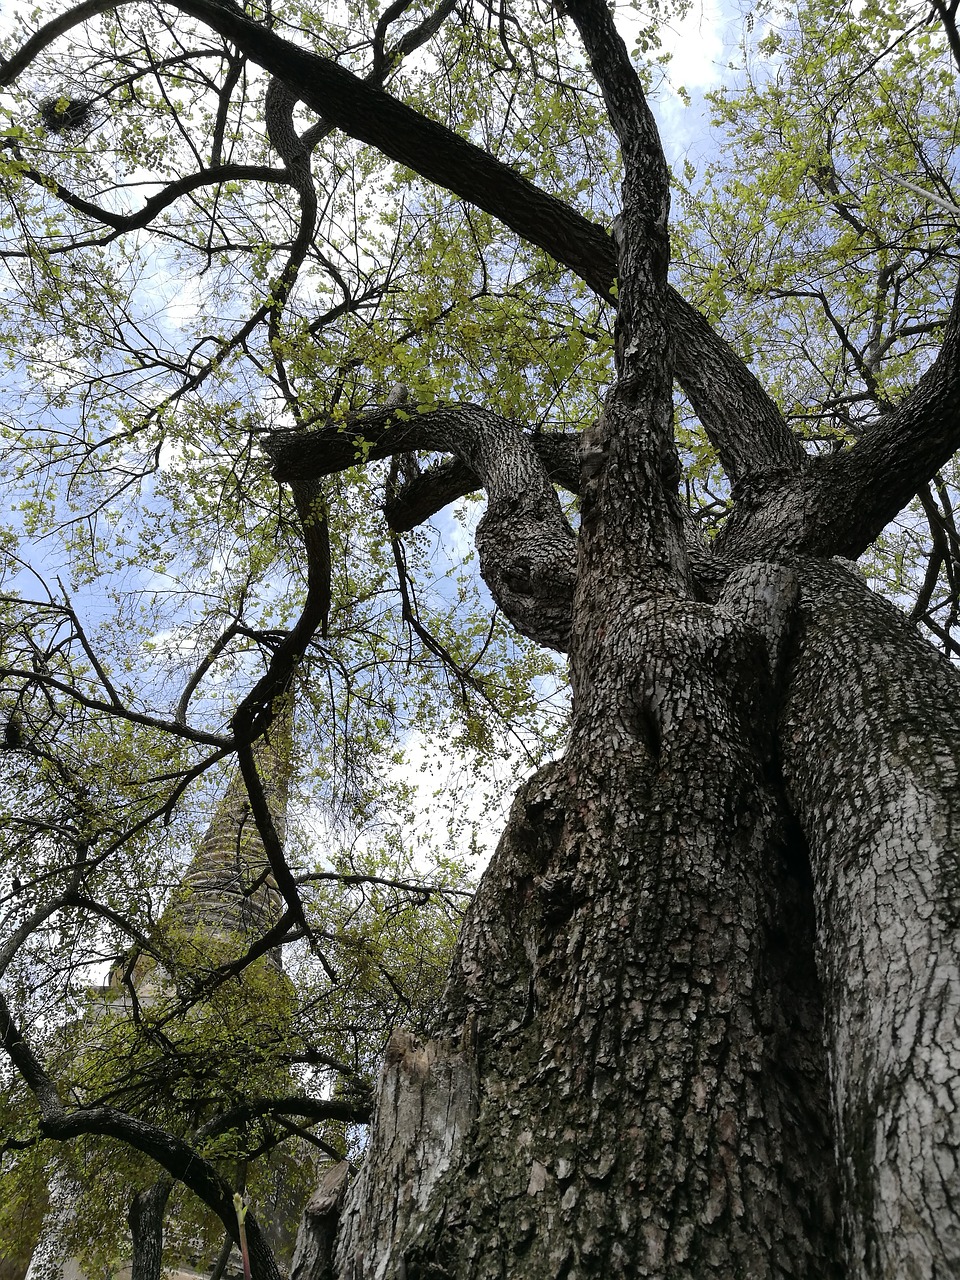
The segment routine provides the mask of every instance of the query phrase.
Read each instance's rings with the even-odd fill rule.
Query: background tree
[[[424,1041],[393,1036],[364,1170],[346,1199],[335,1249],[329,1223],[307,1225],[299,1262],[317,1275],[948,1275],[957,1268],[956,820],[960,706],[953,669],[833,556],[861,556],[956,449],[956,335],[947,188],[933,189],[955,129],[946,62],[920,16],[880,8],[836,15],[813,6],[757,46],[795,69],[795,94],[754,74],[720,109],[755,157],[733,185],[716,169],[686,196],[702,223],[676,239],[707,319],[668,284],[667,169],[642,87],[605,6],[584,0],[568,5],[580,43],[547,11],[402,8],[346,15],[345,30],[302,10],[247,14],[230,4],[191,0],[170,11],[84,4],[27,39],[4,65],[3,79],[33,92],[40,125],[19,106],[5,155],[11,202],[9,329],[57,374],[23,404],[10,442],[25,532],[61,530],[46,566],[110,583],[128,626],[92,638],[63,587],[32,603],[10,590],[11,747],[48,760],[74,870],[105,837],[87,727],[128,738],[125,825],[96,867],[188,805],[190,783],[235,752],[293,930],[317,941],[296,854],[280,849],[259,806],[253,747],[294,667],[306,662],[317,710],[312,796],[359,826],[396,811],[397,795],[380,787],[397,733],[448,733],[481,760],[503,750],[500,722],[534,758],[558,745],[537,711],[558,671],[535,645],[570,653],[571,717],[564,752],[525,783],[464,926],[442,1004]],[[470,579],[424,584],[430,544],[396,536],[478,488],[488,501],[475,533],[480,572],[500,611],[491,624]],[[51,1093],[26,986],[8,998],[3,1037],[48,1137],[76,1137],[97,1114]],[[951,496],[948,475],[924,507],[939,536],[915,609],[952,648]],[[29,958],[65,897],[23,903],[12,885],[19,954]],[[766,289],[780,322],[751,327],[751,357],[783,408],[708,320],[742,331]],[[863,80],[886,102],[874,158],[853,128]],[[900,594],[911,576],[887,543],[872,568]],[[34,822],[35,881],[45,886],[59,824],[41,841]],[[148,1154],[181,1177],[186,1153],[155,1142]],[[300,515],[278,507],[256,440]],[[712,194],[726,186],[750,214],[742,228]],[[179,281],[151,298],[134,287],[146,273]],[[132,178],[150,192],[134,207],[121,186]],[[922,88],[896,97],[907,65]],[[216,1179],[193,1188],[216,1210]],[[66,70],[60,44],[83,28]],[[674,380],[685,400],[674,442]]]

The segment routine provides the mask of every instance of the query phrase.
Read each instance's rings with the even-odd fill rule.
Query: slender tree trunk
[[[163,1230],[165,1209],[172,1187],[172,1180],[164,1177],[145,1190],[136,1194],[131,1202],[128,1217],[132,1240],[131,1280],[161,1280],[163,1256]]]

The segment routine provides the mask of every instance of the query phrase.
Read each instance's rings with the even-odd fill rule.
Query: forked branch
[[[348,422],[311,430],[277,433],[265,442],[278,479],[296,485],[368,460],[416,450],[452,452],[459,461],[461,479],[469,473],[486,492],[489,505],[476,533],[481,572],[496,602],[518,631],[553,649],[565,650],[569,634],[571,602],[576,572],[576,541],[563,514],[553,484],[531,438],[519,425],[489,410],[462,404],[420,412],[412,405],[409,410],[379,409]]]

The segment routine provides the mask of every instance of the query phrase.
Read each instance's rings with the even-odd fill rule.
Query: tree
[[[956,452],[960,305],[938,308],[951,257],[953,200],[936,156],[890,151],[881,177],[923,212],[891,238],[876,193],[855,178],[861,154],[847,136],[796,135],[772,86],[749,86],[727,120],[766,108],[786,157],[764,215],[737,244],[707,191],[690,190],[723,238],[709,277],[710,236],[679,239],[716,321],[734,284],[755,304],[761,249],[776,265],[781,348],[806,323],[805,368],[787,397],[782,357],[775,387],[790,416],[818,423],[807,443],[731,343],[669,283],[669,173],[644,90],[607,7],[598,0],[566,0],[588,63],[560,35],[557,15],[391,8],[358,20],[366,77],[351,71],[347,37],[299,10],[303,44],[225,0],[178,0],[175,21],[94,0],[41,27],[3,64],[4,83],[35,73],[55,40],[104,12],[71,74],[102,89],[74,95],[50,72],[43,139],[14,124],[8,154],[36,320],[16,318],[62,375],[89,374],[84,349],[107,301],[100,384],[79,432],[68,422],[39,465],[70,468],[70,501],[116,533],[118,496],[136,486],[147,547],[164,484],[185,501],[180,528],[234,530],[270,506],[251,448],[256,434],[301,516],[307,589],[300,615],[265,625],[277,603],[261,538],[225,628],[185,684],[175,718],[153,715],[154,691],[118,692],[73,613],[70,634],[87,659],[70,681],[52,673],[72,650],[49,644],[5,670],[26,702],[27,737],[45,728],[57,694],[105,719],[238,759],[291,925],[311,929],[297,877],[270,830],[252,750],[299,662],[332,662],[322,641],[339,625],[345,650],[360,634],[389,668],[384,630],[349,616],[385,587],[386,553],[369,549],[365,574],[345,572],[346,553],[373,547],[369,475],[389,457],[385,510],[394,531],[410,529],[456,498],[483,489],[487,505],[475,533],[480,570],[501,615],[520,637],[568,655],[571,707],[565,749],[524,783],[461,931],[445,992],[427,1037],[392,1036],[362,1171],[349,1190],[336,1170],[302,1236],[299,1269],[310,1276],[947,1276],[958,1270],[958,843],[960,692],[953,667],[852,566]],[[127,307],[129,267],[108,246],[150,225],[213,277],[232,256],[248,255],[246,278],[216,278],[217,325],[199,308],[195,347],[174,359],[164,334]],[[946,84],[928,29],[880,6],[839,21],[812,5],[807,17],[837,38],[801,69],[822,86],[832,56],[866,77],[891,48]],[[462,697],[465,745],[484,737],[475,699],[496,707],[481,632],[439,633],[417,610],[410,565],[392,537],[402,617]],[[265,672],[230,703],[228,733],[204,727],[191,698],[222,652],[244,673],[237,637],[265,652]],[[149,161],[162,185],[132,212],[109,192],[107,143],[92,142],[98,110],[135,103],[109,146]],[[55,1096],[10,1008],[3,1042],[34,1096],[42,1130],[66,1138],[91,1119]],[[356,223],[359,251],[320,221],[321,193],[334,224],[344,211],[313,155],[322,142],[328,161],[384,192]],[[269,74],[262,112],[281,171],[243,150],[248,103],[262,92],[251,66]],[[271,185],[256,210],[235,200],[237,183],[285,184],[296,201],[288,236],[277,235]],[[596,422],[581,433],[607,352],[603,308],[615,308],[613,381]],[[717,531],[706,541],[687,500],[714,488],[712,466],[723,470]],[[812,289],[787,264],[805,242],[828,260],[831,280]],[[541,396],[568,429],[526,430],[518,411]],[[464,75],[476,57],[508,94],[490,105]],[[155,1140],[148,1154],[179,1178],[188,1153]],[[548,674],[521,648],[505,686],[512,700],[525,673]],[[595,144],[600,92],[620,158]],[[404,167],[388,177],[334,129]],[[929,116],[904,98],[898,138]],[[952,554],[935,552],[922,615]],[[198,218],[163,221],[174,200],[197,201]],[[86,793],[66,774],[58,785],[79,813]],[[257,369],[245,397],[228,380],[235,367]],[[194,456],[202,437],[225,441],[223,458]],[[32,158],[48,137],[68,142],[42,166]],[[555,362],[529,358],[535,345],[565,344]],[[221,1184],[201,1179],[195,1190],[217,1209]],[[931,518],[949,526],[949,478]],[[71,301],[53,353],[48,321]],[[109,1133],[135,1143],[135,1127],[113,1116]],[[620,208],[610,233],[586,215]],[[674,381],[689,407],[674,431]],[[452,279],[447,311],[436,291],[444,269]],[[434,36],[433,59],[403,60]],[[452,207],[403,169],[458,198]],[[319,117],[301,130],[295,102]],[[492,404],[458,400],[488,388]],[[953,11],[936,7],[953,42]]]

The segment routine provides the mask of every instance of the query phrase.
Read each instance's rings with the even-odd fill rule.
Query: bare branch
[[[254,1118],[286,1115],[306,1117],[315,1121],[331,1120],[349,1124],[364,1124],[370,1120],[371,1104],[369,1100],[338,1098],[318,1099],[302,1095],[259,1099],[238,1105],[214,1117],[199,1128],[194,1135],[197,1140],[213,1137],[239,1127]]]
[[[204,169],[177,179],[146,200],[140,209],[128,214],[120,214],[95,204],[75,194],[51,178],[33,169],[23,170],[23,176],[55,194],[64,204],[85,216],[112,228],[109,234],[86,241],[72,241],[62,251],[70,251],[89,244],[107,244],[126,232],[145,228],[163,211],[183,196],[205,187],[216,186],[229,181],[254,180],[264,182],[284,182],[290,179],[285,170],[268,166],[261,166],[233,164]]]
[[[454,896],[468,898],[474,896],[468,891],[449,888],[444,886],[404,881],[368,874],[332,872],[308,872],[297,877],[297,884],[320,882],[331,882],[343,885],[378,885],[394,888],[425,900],[434,896],[444,898]]]
[[[125,705],[88,696],[77,688],[47,673],[6,666],[0,668],[0,680],[11,679],[34,683],[43,688],[63,693],[81,706],[108,714],[133,723],[161,730],[190,741],[220,748],[229,748],[233,745],[231,739],[191,728],[186,725],[136,711]]]
[[[235,621],[221,633],[187,681],[174,713],[174,721],[180,725],[185,725],[190,700],[201,680],[230,642],[238,634],[239,624]]]

